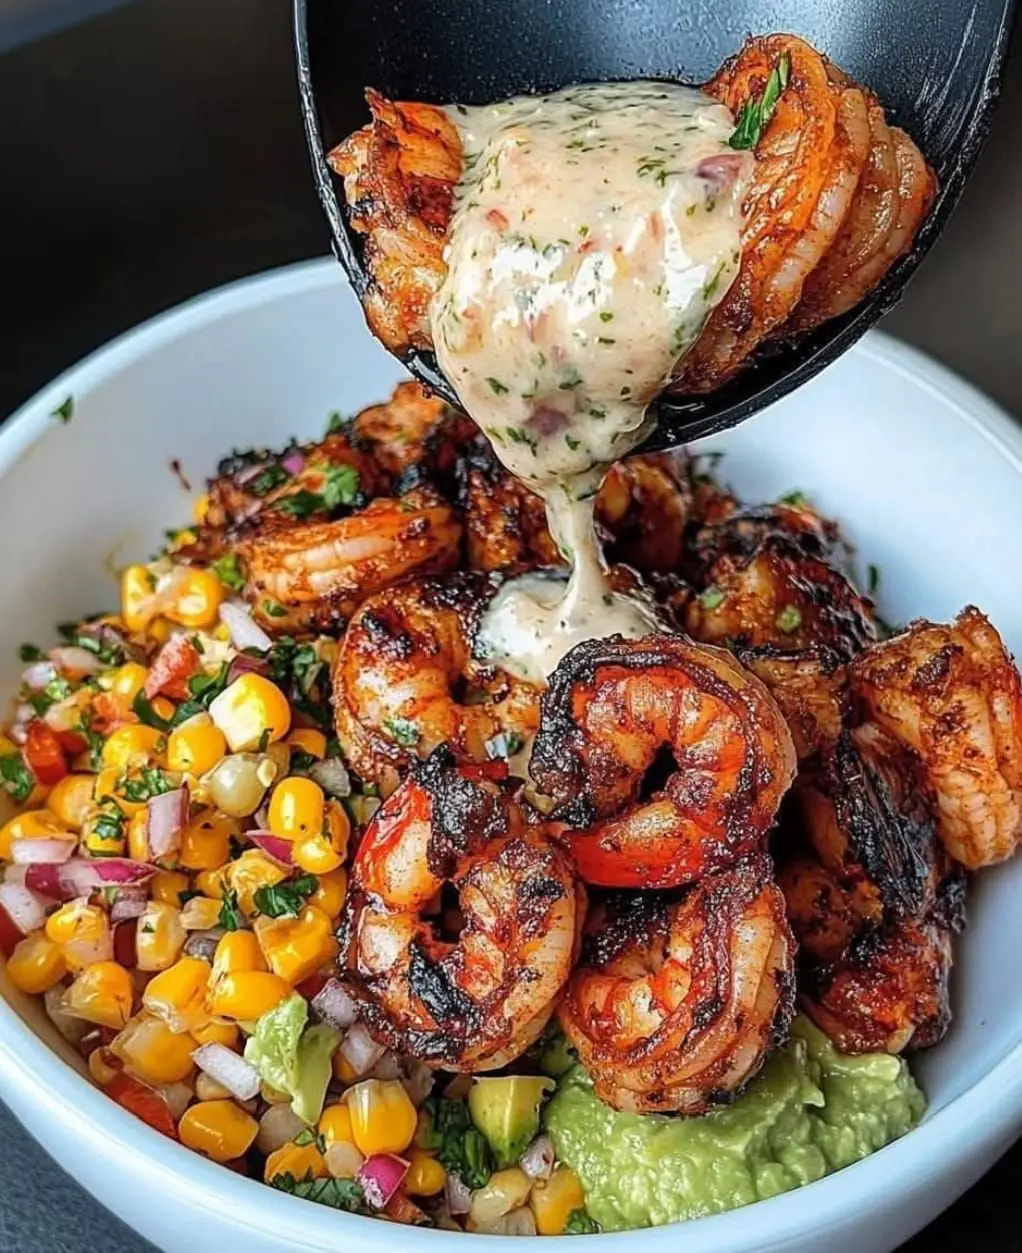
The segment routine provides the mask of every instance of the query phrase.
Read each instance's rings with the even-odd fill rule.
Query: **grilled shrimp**
[[[574,963],[585,899],[568,858],[541,828],[527,826],[520,810],[494,782],[465,776],[472,770],[456,770],[446,749],[439,749],[386,801],[363,838],[355,858],[341,940],[348,967],[343,974],[372,1037],[400,1053],[448,1070],[471,1072],[505,1066],[535,1041],[550,1017]],[[445,881],[457,888],[463,924],[458,940],[444,940],[422,912]]]
[[[620,1110],[699,1114],[746,1083],[758,1070],[772,1042],[786,1033],[793,1009],[795,944],[785,918],[783,896],[770,878],[767,860],[757,857],[723,873],[707,877],[672,904],[660,894],[614,894],[587,921],[581,962],[572,977],[558,1013],[562,1028],[593,1080],[597,1096]]]
[[[676,635],[652,635],[630,642],[618,636],[579,644],[559,664],[542,699],[540,730],[534,745],[529,771],[538,788],[554,800],[553,817],[572,826],[564,835],[585,882],[615,887],[664,887],[685,883],[732,864],[739,857],[760,846],[794,774],[794,750],[785,721],[763,685],[722,650],[701,647]]]
[[[713,644],[726,640],[748,648],[773,647],[787,652],[818,648],[832,652],[839,661],[847,661],[876,637],[868,602],[859,596],[847,578],[828,560],[833,542],[819,518],[810,510],[781,504],[736,512],[721,521],[701,528],[694,538],[691,578],[701,592],[690,603],[684,624],[694,638]]]
[[[825,648],[783,650],[768,645],[758,648],[735,646],[734,651],[741,664],[763,682],[780,709],[788,725],[799,762],[816,755],[835,742],[842,729],[850,705],[846,668],[840,664],[833,651]]]
[[[462,148],[456,128],[441,107],[418,103],[392,103],[370,88],[365,94],[374,121],[345,140],[327,156],[332,167],[343,179],[353,228],[366,236],[365,263],[371,284],[362,298],[370,327],[386,346],[397,353],[431,347],[428,304],[444,278],[443,249],[451,213],[454,188],[461,174]]]
[[[922,785],[933,796],[941,839],[951,856],[971,870],[1009,858],[1022,838],[1022,682],[1015,664],[996,630],[980,611],[970,605],[948,626],[918,620],[902,633],[869,649],[853,662],[850,673],[854,697],[861,719],[910,753]]]
[[[810,1016],[844,1053],[884,1051],[896,1054],[907,1047],[926,1048],[940,1041],[947,1029],[951,1016],[948,987],[952,959],[950,931],[935,921],[895,920],[881,930],[865,932],[851,942],[837,962],[810,964],[801,977],[802,1003]]]
[[[464,516],[467,562],[471,569],[487,572],[496,571],[516,572],[536,566],[551,566],[561,564],[563,560],[549,530],[543,501],[518,479],[510,475],[496,458],[489,443],[481,437],[469,445],[460,465],[460,500]]]
[[[611,466],[601,486],[596,499],[596,517],[604,538],[605,553],[609,562],[629,564],[645,576],[676,571],[683,557],[685,528],[692,516],[693,494],[686,461],[677,452],[634,456]]]
[[[378,498],[360,511],[338,520],[287,525],[261,518],[258,526],[251,525],[233,542],[246,576],[245,594],[256,618],[271,633],[333,628],[350,616],[365,599],[411,575],[441,573],[457,564],[461,530],[454,509],[434,493],[422,488],[399,499]]]
[[[737,114],[748,102],[761,99],[771,72],[788,65],[787,81],[755,147],[756,164],[744,207],[747,215],[743,236],[740,274],[715,310],[695,347],[683,361],[675,389],[685,392],[711,391],[731,376],[760,341],[784,322],[800,300],[804,281],[838,236],[849,210],[870,148],[870,129],[866,98],[859,88],[831,83],[824,60],[809,44],[789,34],[750,39],[704,88]]]
[[[352,441],[369,455],[391,481],[397,493],[428,483],[445,488],[455,472],[461,443],[478,436],[478,429],[470,419],[452,409],[418,383],[401,382],[387,402],[364,409],[351,420]]]
[[[442,579],[416,580],[368,600],[350,623],[337,655],[333,676],[336,731],[346,757],[358,774],[391,790],[411,761],[428,756],[439,744],[447,744],[460,760],[484,761],[489,756],[507,756],[528,741],[538,726],[538,690],[472,655],[477,624],[496,586],[481,574],[461,573]]]

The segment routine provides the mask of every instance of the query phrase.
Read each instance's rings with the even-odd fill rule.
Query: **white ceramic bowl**
[[[25,639],[46,640],[55,622],[115,604],[116,589],[107,568],[155,550],[163,529],[185,520],[189,501],[170,464],[197,486],[229,449],[318,434],[331,410],[351,411],[386,395],[401,371],[365,330],[357,305],[333,263],[320,262],[253,279],[200,298],[134,331],[86,360],[31,401],[0,430],[0,532],[5,538],[5,602],[0,634],[0,682],[7,691],[17,678],[16,644]],[[724,475],[753,502],[799,487],[844,524],[863,558],[882,568],[881,608],[894,621],[923,613],[944,620],[969,600],[986,610],[1017,652],[1022,650],[1022,605],[1016,589],[1022,562],[1022,433],[984,398],[919,354],[874,334],[794,396],[711,445],[727,450]],[[936,1215],[983,1172],[1022,1129],[1022,920],[1022,859],[981,877],[970,893],[970,927],[959,945],[954,984],[955,1022],[948,1039],[917,1064],[931,1107],[919,1129],[863,1162],[794,1193],[684,1227],[571,1239],[572,1253],[672,1250],[683,1240],[686,1252],[886,1253]],[[94,1089],[35,1004],[3,985],[0,1003],[0,1094],[48,1151],[102,1202],[168,1253],[280,1253],[284,1250],[466,1250],[493,1238],[414,1230],[321,1208],[240,1177],[153,1133]],[[66,427],[49,415],[70,393],[75,415]]]

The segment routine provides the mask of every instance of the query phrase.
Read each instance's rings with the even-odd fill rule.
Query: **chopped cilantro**
[[[779,499],[779,503],[795,508],[803,509],[809,507],[809,500],[805,493],[797,489],[783,495]]]
[[[404,747],[413,748],[418,744],[420,736],[419,729],[410,720],[403,718],[384,719],[383,725],[384,729],[395,742]]]
[[[69,423],[74,413],[74,400],[73,396],[69,395],[52,411],[50,416],[64,424]]]
[[[606,323],[613,320],[614,314],[609,311],[601,311],[599,315],[601,321]]]
[[[360,486],[360,477],[357,469],[349,465],[329,466],[325,473],[322,491],[323,504],[327,510],[332,511],[342,506],[350,506],[357,500]]]
[[[323,496],[303,488],[296,492],[286,496],[277,501],[274,506],[277,511],[285,514],[296,520],[304,520],[316,513],[324,510],[325,504]]]
[[[315,765],[318,759],[315,755],[301,749],[297,749],[292,751],[290,759],[290,772],[297,773],[305,774]]]
[[[155,728],[162,731],[168,731],[172,724],[156,712],[143,690],[139,689],[132,703],[132,710],[141,723]]]
[[[796,605],[788,604],[783,607],[776,616],[776,624],[779,630],[787,634],[792,633],[798,629],[802,622],[802,613]]]
[[[579,1208],[572,1211],[565,1222],[564,1234],[580,1235],[598,1233],[601,1229],[599,1225],[587,1212],[584,1208]]]
[[[92,821],[90,834],[100,840],[119,841],[124,838],[124,826],[125,816],[115,804],[109,804]]]
[[[725,594],[723,590],[715,585],[712,585],[699,594],[698,599],[700,604],[704,609],[711,610],[718,608],[723,602],[725,598]]]
[[[876,565],[871,563],[868,567],[868,581],[867,590],[868,594],[871,598],[875,596],[879,588],[880,580],[880,570]]]
[[[292,1173],[274,1175],[270,1180],[271,1187],[311,1201],[337,1209],[360,1214],[369,1213],[361,1186],[353,1179],[327,1177],[317,1178],[308,1176],[298,1181]]]
[[[464,1102],[429,1096],[422,1106],[429,1116],[429,1127],[423,1147],[437,1150],[437,1157],[448,1170],[457,1175],[468,1188],[475,1189],[485,1185],[493,1171],[493,1158],[487,1140],[472,1122],[467,1106]]]
[[[26,642],[20,645],[19,650],[19,658],[21,662],[28,664],[43,659],[46,654],[39,647],[34,644]]]
[[[325,432],[325,435],[339,434],[344,432],[349,424],[350,420],[344,417],[341,413],[334,411],[329,416]]]
[[[790,71],[790,56],[785,52],[771,71],[761,96],[758,100],[751,98],[746,101],[739,112],[735,129],[728,141],[731,148],[741,150],[754,148],[759,141],[762,131],[771,117],[779,97],[789,81]]]
[[[227,890],[223,896],[219,916],[219,925],[227,931],[235,931],[240,929],[243,921],[240,913],[237,892],[232,890]]]
[[[278,602],[270,599],[267,599],[262,602],[263,611],[270,617],[277,618],[286,616],[287,612],[286,608]]]
[[[123,776],[119,783],[118,790],[125,799],[133,803],[141,803],[161,794],[174,790],[174,784],[163,771],[156,767],[147,766],[142,768],[138,775],[133,777]]]
[[[565,441],[569,449],[573,451],[577,450],[581,445],[582,442],[580,438],[573,436],[569,434],[565,434]]]
[[[0,777],[4,788],[16,803],[21,803],[30,796],[36,785],[35,776],[25,763],[20,753],[16,752],[0,756]]]
[[[293,1140],[293,1144],[299,1147],[315,1146],[321,1154],[326,1153],[326,1142],[323,1136],[316,1133],[310,1128],[305,1128],[296,1135]]]
[[[253,899],[256,907],[260,913],[272,918],[295,917],[300,913],[306,898],[314,893],[318,887],[318,878],[309,874],[303,874],[290,880],[275,884],[263,886],[255,891]]]
[[[492,377],[488,377],[486,381],[494,394],[498,395],[507,393],[510,389],[503,382],[496,378]]]
[[[245,584],[245,578],[240,567],[239,557],[236,553],[230,552],[216,559],[211,563],[211,567],[223,585],[233,591],[241,591]]]
[[[253,480],[246,484],[248,491],[252,494],[260,497],[264,496],[287,481],[290,477],[287,471],[278,463],[269,463]]]

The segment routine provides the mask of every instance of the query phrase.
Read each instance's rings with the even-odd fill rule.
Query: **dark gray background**
[[[325,251],[327,234],[308,177],[293,85],[288,0],[138,0],[0,55],[0,413],[8,412],[52,376],[113,335],[209,286]],[[1022,263],[1017,224],[1022,205],[1018,128],[1022,120],[1022,54],[1009,70],[1002,104],[981,163],[952,222],[885,329],[914,342],[953,366],[1015,413],[1022,413]],[[0,1253],[145,1253],[145,1246],[59,1172],[0,1105]],[[1022,1246],[1022,1146],[1017,1146],[987,1177],[935,1224],[905,1247],[904,1253],[937,1253],[946,1249],[1013,1249]],[[28,0],[0,0],[0,49],[5,37],[4,14],[31,12]],[[74,8],[51,0],[50,11]],[[89,0],[95,9],[113,0]]]

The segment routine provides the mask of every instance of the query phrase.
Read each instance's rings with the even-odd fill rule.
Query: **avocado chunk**
[[[486,1139],[492,1151],[498,1167],[502,1169],[515,1164],[538,1132],[540,1107],[545,1096],[554,1090],[555,1082],[546,1076],[513,1076],[476,1078],[468,1096],[468,1106],[473,1123]]]

